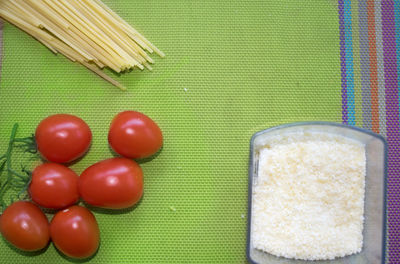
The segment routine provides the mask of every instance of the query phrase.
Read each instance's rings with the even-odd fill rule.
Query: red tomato
[[[42,156],[49,161],[59,163],[65,163],[70,162],[82,156],[89,148],[92,137],[91,131],[88,125],[80,118],[69,114],[57,114],[48,117],[41,121],[36,129],[35,136],[37,147]]]
[[[78,181],[79,177],[76,173],[67,167],[56,163],[45,163],[36,167],[32,173],[31,182],[28,190],[32,200],[41,206],[46,208],[59,209],[69,206],[77,202],[79,198]]]
[[[50,224],[50,232],[51,238],[55,246],[64,254],[70,257],[83,259],[91,256],[95,254],[99,246],[100,234],[99,228],[95,216],[87,209],[80,206],[74,205],[55,214]]]
[[[34,251],[42,249],[48,244],[50,238],[49,227],[49,223],[44,213],[37,206],[30,202],[24,201],[17,201],[6,208],[0,218],[0,230],[4,238],[17,248],[26,251]]]
[[[134,161],[124,158],[113,158],[101,161],[89,167],[80,175],[79,182],[79,191],[81,196],[88,204],[99,207],[113,209],[121,209],[130,207],[139,201],[143,193],[143,175],[141,167]]]
[[[147,116],[139,112],[131,111],[126,111],[120,113],[115,116],[111,123],[108,136],[109,143],[113,150],[124,157],[136,159],[137,158],[144,158],[152,155],[158,151],[161,147],[163,142],[163,138],[162,133],[158,125],[151,119]]]

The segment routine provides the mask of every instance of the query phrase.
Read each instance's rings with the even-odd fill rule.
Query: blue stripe
[[[400,83],[400,1],[394,1],[394,5],[395,11],[394,9],[395,21],[395,25],[396,39],[397,65],[397,80],[399,85]],[[399,103],[400,101],[400,92],[399,94]],[[400,114],[400,110],[399,108],[399,112]],[[400,103],[399,106],[400,108]]]
[[[352,44],[353,46],[352,33],[352,21],[351,4],[351,0],[344,0],[344,15],[345,37],[346,59],[347,81],[347,93],[348,115],[348,124],[353,126],[356,124],[355,119],[355,102],[354,79],[353,55],[353,49]]]

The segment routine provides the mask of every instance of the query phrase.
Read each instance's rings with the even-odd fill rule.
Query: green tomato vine
[[[33,154],[37,157],[37,148],[35,140],[34,135],[29,137],[21,138],[17,138],[18,123],[15,123],[11,130],[11,134],[9,140],[7,149],[4,154],[0,156],[0,212],[4,211],[7,206],[15,201],[16,199],[21,200],[26,198],[27,190],[29,186],[31,178],[31,172],[22,165],[19,171],[15,170],[12,166],[12,158],[13,152],[17,147],[23,151],[23,152]],[[9,191],[13,191],[13,195],[9,195],[9,199],[6,199],[6,195]]]

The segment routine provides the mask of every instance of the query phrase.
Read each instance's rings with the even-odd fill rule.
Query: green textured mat
[[[275,125],[294,121],[313,120],[341,121],[341,100],[337,5],[335,1],[227,1],[153,1],[107,0],[107,4],[167,54],[165,59],[155,58],[154,72],[134,71],[117,79],[128,87],[128,92],[121,92],[79,65],[51,52],[27,35],[9,24],[4,25],[4,54],[0,90],[0,148],[4,149],[12,124],[19,121],[21,127],[19,135],[29,135],[43,117],[60,112],[76,114],[86,120],[93,132],[94,139],[90,153],[72,167],[79,173],[93,162],[111,157],[106,138],[109,122],[116,113],[122,110],[131,109],[142,111],[158,122],[165,135],[165,144],[162,153],[151,162],[142,164],[145,175],[145,192],[142,202],[135,210],[122,214],[95,213],[101,229],[101,248],[91,262],[96,263],[246,263],[245,255],[247,208],[247,175],[249,140],[254,132]],[[0,263],[61,263],[70,261],[60,256],[52,245],[42,254],[34,256],[19,254],[0,239]]]

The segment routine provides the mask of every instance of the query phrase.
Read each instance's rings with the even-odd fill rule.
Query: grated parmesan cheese
[[[295,133],[269,138],[267,145],[260,149],[258,174],[253,190],[252,227],[252,243],[255,248],[277,256],[297,259],[314,260],[332,259],[360,252],[362,247],[363,214],[366,161],[364,145],[350,139],[335,135],[317,132],[310,133]]]

